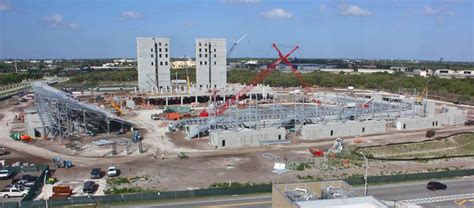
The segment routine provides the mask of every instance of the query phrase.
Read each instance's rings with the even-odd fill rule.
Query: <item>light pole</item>
[[[46,181],[48,177],[47,174],[48,176],[48,170],[45,170],[44,180],[43,187],[46,185]],[[48,199],[45,199],[45,207],[48,208]]]
[[[368,194],[368,160],[366,156],[365,156],[363,152],[360,152],[360,154],[364,157],[365,161],[365,172],[364,181],[365,179],[364,188],[364,193],[366,197]]]

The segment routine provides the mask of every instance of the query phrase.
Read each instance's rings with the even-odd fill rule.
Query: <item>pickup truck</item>
[[[28,191],[29,190],[25,190],[21,191],[17,189],[5,189],[0,192],[0,197],[6,198],[15,197],[23,197],[27,195]]]

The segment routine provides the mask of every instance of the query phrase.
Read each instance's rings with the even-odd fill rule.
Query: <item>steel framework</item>
[[[39,116],[44,128],[45,128],[46,136],[58,137],[63,139],[69,136],[78,136],[82,133],[87,133],[87,134],[104,132],[109,133],[124,128],[130,128],[133,124],[118,118],[111,113],[102,108],[89,104],[82,103],[76,100],[70,95],[64,92],[49,86],[42,82],[38,81],[31,84],[35,95],[35,103]]]
[[[376,101],[367,102],[367,99],[342,96],[331,99],[339,105],[330,107],[324,106],[310,105],[302,103],[291,105],[272,104],[251,106],[245,109],[230,108],[224,115],[189,119],[177,121],[170,126],[170,130],[187,129],[187,139],[191,139],[210,131],[220,129],[254,128],[255,129],[269,127],[277,127],[294,128],[297,130],[304,125],[336,121],[353,120],[366,120],[379,119],[394,120],[399,116],[401,112],[411,112],[413,105],[406,103],[374,102]],[[351,108],[343,107],[349,103],[355,103],[357,107],[362,104],[366,104],[367,108]]]

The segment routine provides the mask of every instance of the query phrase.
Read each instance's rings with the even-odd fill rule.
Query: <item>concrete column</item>
[[[226,95],[224,93],[223,100],[225,103],[226,101]]]
[[[181,105],[183,105],[183,97],[181,95],[180,100]]]
[[[168,106],[168,96],[165,97],[166,104],[164,105]]]
[[[195,96],[195,101],[197,104],[198,100],[198,96]]]

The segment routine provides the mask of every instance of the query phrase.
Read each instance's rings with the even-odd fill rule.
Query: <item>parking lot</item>
[[[39,172],[29,172],[27,173],[20,173],[13,175],[10,177],[9,178],[0,180],[0,185],[2,190],[6,189],[7,186],[14,184],[18,184],[18,180],[19,181],[23,178],[38,177],[39,177],[41,173]],[[13,197],[7,198],[1,197],[0,200],[0,202],[8,202],[15,201],[19,201],[24,197]],[[27,180],[33,183],[30,185],[34,184],[33,181],[34,180]],[[31,186],[29,185],[24,185],[24,187],[26,187]]]

